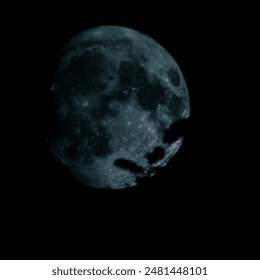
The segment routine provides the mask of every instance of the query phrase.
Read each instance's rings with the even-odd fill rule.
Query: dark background
[[[248,106],[247,83],[244,73],[242,51],[247,32],[243,32],[243,20],[235,10],[214,6],[172,8],[168,5],[159,7],[151,4],[145,9],[125,3],[121,5],[105,7],[100,2],[100,6],[64,7],[42,6],[32,7],[25,13],[13,17],[15,29],[10,37],[15,37],[15,43],[10,45],[18,56],[10,73],[16,78],[10,84],[12,91],[9,102],[13,118],[8,118],[7,145],[7,169],[3,175],[7,175],[1,195],[3,245],[0,251],[0,257],[6,259],[246,259],[255,258],[259,244],[257,240],[256,218],[258,213],[256,198],[255,166],[249,158],[255,154],[249,152],[250,140],[256,127],[248,124],[245,118],[250,110]],[[170,163],[151,180],[143,181],[139,187],[116,191],[87,188],[76,181],[49,156],[47,141],[53,127],[51,98],[49,89],[57,69],[62,46],[72,37],[89,28],[105,24],[126,26],[147,34],[167,49],[180,66],[188,86],[191,105],[191,117],[186,126],[183,146]]]

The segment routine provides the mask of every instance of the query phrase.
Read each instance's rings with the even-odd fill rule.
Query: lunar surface
[[[57,115],[59,123],[56,134],[51,141],[51,150],[56,159],[68,168],[75,178],[85,185],[98,188],[120,189],[137,185],[140,178],[153,176],[159,168],[165,166],[176,153],[182,144],[183,136],[171,140],[166,134],[171,130],[175,131],[173,126],[189,117],[190,111],[188,90],[181,70],[171,55],[153,39],[137,31],[128,28],[116,26],[101,26],[83,32],[71,39],[64,48],[57,74],[51,89],[55,102]]]

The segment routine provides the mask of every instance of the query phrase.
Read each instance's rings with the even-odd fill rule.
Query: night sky
[[[6,177],[1,197],[3,242],[9,245],[0,250],[2,259],[242,259],[253,258],[252,247],[256,248],[256,226],[254,218],[256,211],[254,183],[250,172],[246,168],[248,156],[245,150],[241,148],[247,138],[249,128],[243,121],[247,108],[242,97],[243,88],[238,83],[235,49],[240,25],[230,21],[229,11],[210,7],[198,8],[196,13],[193,6],[174,10],[168,6],[163,9],[153,6],[145,11],[123,4],[116,11],[110,7],[104,15],[98,12],[101,7],[72,8],[36,7],[22,16],[12,16],[16,24],[15,43],[10,46],[18,54],[20,60],[12,74],[16,77],[16,82],[11,83],[14,94],[9,95],[11,107],[16,117],[10,122],[7,140],[9,149]],[[55,128],[51,98],[49,90],[57,69],[63,45],[80,32],[89,28],[105,24],[120,25],[135,29],[153,38],[171,54],[180,66],[187,84],[190,96],[191,117],[182,129],[185,135],[183,146],[166,167],[150,180],[145,180],[137,187],[118,191],[100,190],[86,187],[75,180],[49,156],[47,140]]]

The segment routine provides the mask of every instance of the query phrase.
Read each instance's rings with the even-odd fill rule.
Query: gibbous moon
[[[137,31],[128,28],[116,26],[101,26],[83,32],[70,40],[64,48],[58,71],[51,90],[54,98],[59,125],[51,143],[51,150],[54,157],[66,167],[76,179],[87,186],[101,188],[120,189],[137,185],[140,178],[149,177],[155,174],[157,169],[166,165],[179,149],[183,140],[182,136],[170,141],[167,137],[168,129],[174,129],[174,125],[188,118],[190,113],[189,97],[187,87],[181,71],[175,60],[164,48],[151,38]]]

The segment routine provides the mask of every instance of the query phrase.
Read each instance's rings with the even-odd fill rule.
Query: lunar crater
[[[155,147],[153,151],[154,152],[147,153],[146,156],[148,160],[149,163],[152,164],[156,162],[164,157],[165,153],[164,149],[161,147]]]
[[[137,173],[143,173],[144,171],[144,169],[140,166],[138,165],[134,162],[133,161],[120,158],[116,160],[115,160],[114,164],[116,164],[114,165],[120,168],[129,170],[130,172]]]
[[[180,77],[176,70],[174,68],[170,68],[167,72],[167,76],[168,76],[172,84],[176,87],[178,87],[180,84]]]

